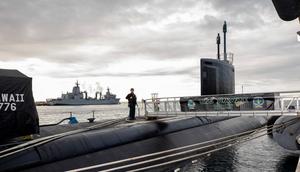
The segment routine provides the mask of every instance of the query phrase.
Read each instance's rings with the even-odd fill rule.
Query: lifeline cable
[[[200,145],[205,144],[212,142],[214,142],[228,138],[241,135],[245,135],[245,134],[254,132],[260,130],[267,130],[270,128],[266,128],[269,126],[265,126],[258,129],[251,130],[233,135],[224,137],[222,138],[212,140],[191,145],[181,147],[168,150],[154,153],[140,156],[127,159],[123,160],[116,161],[110,162],[103,164],[88,167],[77,169],[71,170],[69,170],[73,172],[78,171],[90,170],[91,169],[103,167],[116,164],[125,162],[139,159],[153,156],[174,151],[183,149]],[[287,123],[292,122],[298,119],[298,117],[292,119],[287,121],[283,124],[279,124],[279,126],[278,127],[274,127],[275,129],[283,126]],[[215,146],[224,142],[234,142],[232,141],[237,140],[240,138],[233,138],[235,139],[226,140],[220,143],[217,143],[210,146]],[[138,164],[132,164],[129,166],[122,166],[125,168],[131,167],[137,165],[142,164],[144,163],[138,162]],[[114,170],[121,169],[123,168],[117,167],[117,169],[115,168],[111,169]],[[201,148],[197,148],[194,150],[199,150],[204,148],[199,147]],[[205,146],[206,149],[209,146]],[[190,149],[188,152],[192,152]],[[278,124],[277,125],[273,125],[273,126],[277,126]],[[250,136],[245,136],[248,137]],[[155,161],[157,160],[152,160]]]
[[[135,172],[147,170],[160,167],[179,162],[195,158],[200,157],[200,156],[215,152],[221,150],[234,146],[238,144],[245,143],[247,141],[253,140],[260,137],[264,136],[269,133],[268,131],[266,134],[261,134],[263,135],[256,136],[250,139],[246,139],[243,141],[231,144],[229,144],[226,146],[218,148],[212,150],[197,154],[183,158],[178,159],[170,161],[167,162],[154,165],[145,167],[132,170],[129,170],[129,172]],[[107,172],[111,171],[110,169],[108,170],[103,170],[103,172]]]
[[[27,142],[23,144],[7,149],[0,152],[0,159],[4,158],[10,155],[23,151],[28,149],[34,147],[47,143],[60,138],[75,134],[88,131],[105,127],[113,125],[118,123],[122,121],[124,121],[125,118],[121,118],[123,119],[119,119],[107,121],[84,129],[80,129],[63,133],[58,134],[50,136],[44,137],[43,138]]]
[[[273,131],[269,131],[269,132],[250,138],[251,137],[246,137],[245,140],[239,141],[238,141],[235,143],[229,144],[226,146],[225,146],[211,150],[201,153],[186,157],[174,160],[167,162],[154,165],[137,169],[131,170],[129,171],[134,172],[141,171],[150,169],[155,168],[162,166],[163,166],[178,162],[191,159],[204,155],[211,153],[228,148],[234,146],[238,144],[244,143],[248,141],[253,140],[260,137],[264,136],[272,132]],[[277,128],[286,127],[290,125],[295,124],[293,123],[288,125],[284,124],[280,125],[276,127],[275,126],[275,130]],[[106,171],[108,170],[103,170]],[[296,119],[295,117],[294,119]]]
[[[96,129],[100,129],[106,127],[117,124],[125,120],[127,118],[123,118],[119,119],[110,120],[82,129],[75,130],[63,133],[48,136],[34,140],[20,144],[11,148],[6,149],[2,151],[0,151],[0,159],[4,157],[6,157],[6,153],[9,155],[11,155],[7,153],[14,151],[16,151],[13,153],[16,153],[27,149],[41,145],[57,139],[68,136],[70,135],[88,131]],[[173,118],[176,119],[176,118],[177,117]],[[3,155],[4,153],[5,155]]]
[[[212,142],[216,142],[217,141],[222,140],[233,137],[241,135],[245,135],[249,133],[251,134],[253,132],[258,129],[253,129],[255,130],[251,130],[244,132],[232,135],[220,138],[207,141],[190,145],[180,147],[172,149],[171,149],[164,151],[157,152],[145,155],[143,155],[126,159],[110,162],[103,164],[88,167],[77,169],[71,170],[68,172],[74,172],[86,170],[108,166],[129,161],[137,160],[140,159],[154,156],[171,152],[177,151],[183,149],[184,149],[201,145],[207,144]],[[266,126],[265,126],[261,128],[266,128]],[[234,139],[236,139],[235,137]],[[228,141],[227,139],[226,141]]]
[[[219,143],[206,146],[205,146],[198,148],[187,151],[182,152],[169,155],[157,158],[152,159],[139,162],[132,164],[122,166],[105,170],[101,170],[104,172],[109,172],[117,170],[125,169],[131,167],[133,167],[139,165],[148,163],[153,162],[160,160],[164,160],[163,159],[172,157],[180,155],[191,152],[197,151],[202,149],[205,148],[213,147],[220,144],[226,143],[228,141],[224,141]],[[227,144],[231,146],[226,146],[218,148],[208,151],[201,153],[200,152],[199,156],[202,155],[209,153],[215,152],[215,151],[224,149],[225,148],[235,145],[236,144]],[[186,159],[184,158],[180,158],[180,159],[167,162],[166,165],[169,163],[174,161],[175,162],[173,163],[178,162]],[[141,168],[141,170],[138,170],[138,171],[150,169],[151,166],[147,167]],[[246,135],[245,140],[248,140],[249,136],[247,136]],[[190,156],[188,157],[195,157],[197,154],[196,155]],[[154,169],[156,166],[156,165],[152,165]],[[239,143],[243,143],[241,142],[236,142]],[[264,133],[262,136],[265,135]],[[237,140],[239,139],[234,139]],[[229,141],[232,142],[234,141]],[[160,163],[163,164],[165,163]],[[244,139],[243,137],[242,139]],[[134,169],[133,171],[135,171]]]
[[[82,129],[80,129],[63,133],[58,134],[45,137],[27,142],[2,151],[0,151],[0,159],[16,153],[24,151],[28,149],[42,145],[60,138],[75,134],[92,130],[97,129],[99,129],[117,124],[125,120],[127,118],[122,118],[120,119],[110,120]]]

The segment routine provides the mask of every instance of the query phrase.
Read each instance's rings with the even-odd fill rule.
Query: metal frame
[[[300,115],[300,91],[284,91],[280,92],[268,92],[270,93],[274,93],[280,96],[270,97],[275,99],[274,106],[276,110],[268,110],[238,111],[204,111],[182,112],[179,101],[181,97],[165,97],[152,99],[148,99],[143,101],[144,105],[145,116],[154,117],[161,116],[159,117],[172,116],[269,116],[286,115],[291,116]],[[220,97],[221,95],[212,95],[204,97],[216,96]],[[223,94],[223,96],[228,95],[234,95],[232,94]],[[260,93],[248,93],[251,94],[262,94]],[[194,97],[192,96],[184,96],[187,97]],[[268,98],[267,96],[263,98]],[[241,95],[243,94],[238,94]]]

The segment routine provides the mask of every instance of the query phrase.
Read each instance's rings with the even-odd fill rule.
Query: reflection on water
[[[205,165],[203,169],[201,171],[207,172],[210,171],[235,171],[235,152],[234,148],[230,148],[228,149],[223,150],[225,151],[220,151],[213,154],[210,154],[212,155],[205,158],[204,159]]]
[[[196,171],[203,172],[212,172],[210,171],[219,172],[227,172],[237,171],[235,167],[236,162],[237,162],[235,154],[236,152],[235,147],[231,147],[233,148],[224,149],[224,150],[213,153],[208,156],[205,156],[199,159],[198,160],[196,163],[192,164],[191,163],[186,165],[187,166],[182,167],[182,171],[188,171],[192,172]]]
[[[230,148],[214,153],[209,156],[199,158],[197,163],[194,164],[190,163],[185,165],[187,166],[181,167],[182,171],[191,172],[197,171],[202,172],[240,172],[258,172],[256,171],[273,172],[275,171],[280,172],[294,172],[298,161],[298,156],[293,155],[289,153],[284,150],[273,141],[271,137],[267,136],[264,136],[259,138],[239,145],[234,147]]]
[[[283,157],[278,163],[276,167],[277,167],[277,172],[295,172],[296,168],[296,166],[295,164],[299,163],[298,162],[298,158],[299,160],[298,156],[294,156],[290,155]]]

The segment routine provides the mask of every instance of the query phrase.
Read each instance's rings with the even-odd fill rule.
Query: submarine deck
[[[235,139],[236,135],[242,135],[257,129],[266,124],[267,120],[265,117],[174,117],[172,118],[162,118],[155,120],[148,120],[144,118],[139,118],[133,122],[126,122],[125,118],[113,120],[104,120],[92,123],[82,123],[71,125],[63,125],[42,127],[40,133],[42,138],[34,140],[27,144],[24,144],[6,151],[2,152],[2,159],[0,165],[0,171],[10,170],[13,171],[45,171],[66,171],[70,170],[81,171],[88,169],[92,171],[96,171],[114,168],[122,168],[121,171],[126,171],[132,169],[142,168],[164,162],[154,162],[153,158],[161,158],[164,156],[170,156],[169,160],[179,161],[182,157],[178,156],[173,157],[172,153],[147,158],[145,165],[132,167],[123,169],[122,164],[109,165],[103,168],[97,166],[102,164],[122,161],[126,161],[125,165],[131,165],[131,157],[143,157],[150,154],[157,154],[160,152],[167,152],[174,149],[178,150],[175,155],[189,150],[192,145],[199,145],[199,149],[205,150],[201,147],[219,140]],[[191,152],[185,157],[198,156],[197,152]],[[169,168],[169,165],[162,167],[162,169]]]
[[[136,120],[132,121],[128,121],[124,118],[116,119],[108,119],[91,122],[82,122],[75,124],[66,124],[49,126],[41,127],[40,129],[40,133],[39,137],[45,137],[57,134],[59,134],[67,132],[76,130],[90,127],[100,129],[106,129],[115,128],[128,127],[139,124],[144,124],[156,121],[171,121],[175,119],[183,119],[187,117],[164,117],[152,118],[140,117],[136,117]],[[108,124],[106,125],[100,126],[103,124]]]

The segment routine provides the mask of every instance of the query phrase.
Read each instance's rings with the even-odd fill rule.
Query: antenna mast
[[[217,57],[219,61],[220,59],[220,41],[221,43],[220,38],[220,34],[218,33],[216,41],[217,47]]]
[[[227,26],[226,21],[224,21],[223,27],[224,41],[224,61],[227,61],[226,44],[226,40]]]

